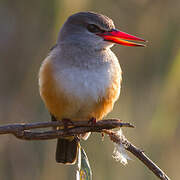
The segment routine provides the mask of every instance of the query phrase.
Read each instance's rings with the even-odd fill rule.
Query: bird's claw
[[[73,126],[75,124],[69,119],[64,118],[63,120],[62,118],[63,126],[64,124],[64,129],[68,129],[69,126]]]
[[[89,124],[94,125],[95,125],[97,121],[96,122],[96,118],[92,117],[88,122]]]

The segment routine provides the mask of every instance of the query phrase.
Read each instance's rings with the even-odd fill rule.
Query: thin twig
[[[125,138],[121,139],[117,133],[113,131],[109,130],[103,130],[103,132],[109,135],[112,141],[118,144],[123,144],[124,148],[128,151],[130,152],[146,165],[159,179],[164,180],[170,180],[170,178],[155,164],[152,160],[147,157],[143,151],[139,149],[130,142]]]
[[[120,127],[135,127],[129,123],[122,123],[122,121],[118,119],[105,119],[107,120],[99,121],[94,124],[87,121],[82,121],[74,122],[70,125],[71,127],[72,128],[55,130],[49,130],[31,131],[29,130],[41,128],[59,127],[63,127],[64,125],[62,121],[43,122],[31,123],[26,123],[12,124],[4,125],[0,126],[0,134],[12,134],[18,138],[20,139],[27,140],[46,140],[75,135],[81,134],[87,132],[96,132],[105,133],[109,135],[112,141],[119,144],[119,143],[123,144],[126,150],[130,152],[134,155],[148,167],[159,179],[164,180],[170,180],[170,178],[154,163],[140,150],[127,140],[127,139],[119,137],[117,133],[109,129],[112,129]]]

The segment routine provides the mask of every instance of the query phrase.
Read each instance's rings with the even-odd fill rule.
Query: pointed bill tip
[[[147,41],[143,39],[136,36],[131,35],[127,33],[120,31],[116,29],[112,29],[112,30],[108,32],[104,32],[100,34],[96,34],[104,38],[105,41],[108,41],[119,44],[126,46],[130,46],[143,47],[147,47],[147,45],[146,44],[142,44],[134,42],[131,41],[141,41],[145,43],[147,43]]]

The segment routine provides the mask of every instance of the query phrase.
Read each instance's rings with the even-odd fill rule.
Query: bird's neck
[[[107,49],[105,47],[90,43],[87,41],[76,41],[76,40],[74,41],[70,40],[72,41],[67,41],[59,43],[58,44],[60,48],[67,51],[68,48],[74,51],[78,52],[80,51],[87,54],[95,54],[105,50]]]
[[[52,53],[57,53],[55,54],[59,57],[59,61],[66,64],[68,66],[74,66],[86,68],[96,68],[102,65],[108,63],[106,62],[113,60],[110,58],[112,57],[108,55],[112,53],[112,52],[109,48],[103,49],[104,48],[98,49],[93,47],[87,46],[84,43],[84,47],[81,43],[81,46],[79,43],[75,44],[61,43],[63,44],[58,44],[57,46]]]

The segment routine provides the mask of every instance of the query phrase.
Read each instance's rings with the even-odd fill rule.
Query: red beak
[[[128,40],[141,41],[145,42],[147,41],[143,39],[129,34],[118,30],[116,29],[112,29],[112,30],[108,32],[107,32],[100,33],[96,34],[104,38],[105,41],[108,41],[119,44],[126,46],[139,46],[144,47],[146,46],[145,44],[135,43],[137,42],[125,41]]]

